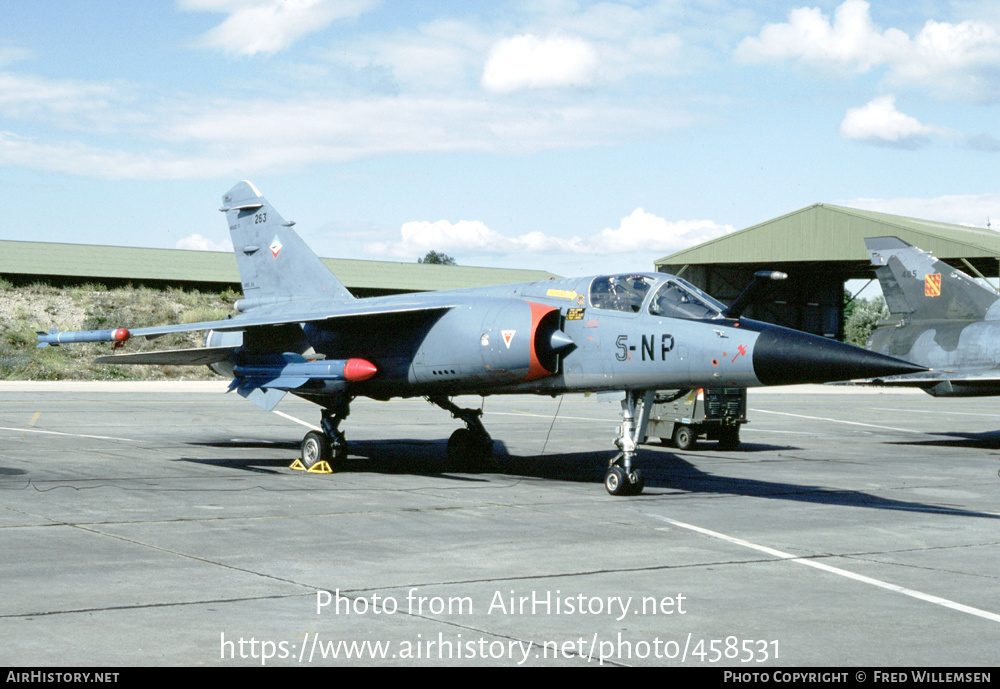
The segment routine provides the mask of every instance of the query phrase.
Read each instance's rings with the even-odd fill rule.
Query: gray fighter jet
[[[1000,297],[995,290],[978,282],[966,274],[896,237],[867,238],[865,242],[892,317],[878,324],[866,346],[873,351],[919,363],[933,370],[921,373],[874,379],[874,384],[919,387],[934,396],[1000,396]]]
[[[340,424],[348,417],[350,400],[360,396],[376,399],[423,396],[465,423],[448,441],[448,456],[455,461],[481,459],[493,455],[493,441],[480,421],[481,410],[459,408],[449,399],[455,395],[538,394],[555,396],[566,392],[624,392],[617,454],[610,462],[604,485],[614,495],[640,493],[644,480],[634,464],[655,390],[727,385],[745,387],[823,382],[914,372],[923,367],[819,337],[745,319],[691,284],[670,275],[640,272],[440,292],[355,299],[250,183],[239,182],[222,198],[245,295],[232,319],[149,328],[39,333],[40,346],[77,342],[113,342],[117,348],[132,337],[150,338],[181,331],[205,331],[204,348],[104,356],[97,361],[120,364],[203,364],[233,379],[230,389],[269,411],[289,392],[320,405],[322,432],[309,432],[301,443],[301,462],[307,469],[323,463],[335,467],[347,457],[348,446]]]

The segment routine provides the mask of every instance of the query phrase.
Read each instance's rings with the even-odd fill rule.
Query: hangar
[[[723,302],[730,303],[748,286],[757,270],[776,270],[789,274],[787,280],[773,284],[769,293],[745,312],[748,317],[838,339],[843,337],[844,290],[847,280],[874,280],[864,241],[865,237],[896,236],[977,277],[997,277],[1000,273],[1000,234],[991,230],[824,204],[810,206],[656,260],[656,269],[683,277]]]
[[[843,337],[844,285],[849,280],[874,280],[863,239],[872,236],[897,236],[978,277],[1000,276],[1000,233],[985,229],[823,204],[816,204],[656,260],[656,270],[680,275],[726,303],[733,301],[746,287],[757,270],[780,270],[790,276],[745,312],[750,317],[838,339]],[[130,284],[158,287],[174,286],[205,290],[240,289],[234,255],[228,252],[103,246],[0,240],[0,276],[18,285],[41,281],[62,285],[92,283],[114,286]],[[547,280],[558,276],[542,271],[325,258],[324,263],[359,297]]]
[[[220,291],[228,287],[239,290],[240,280],[234,255],[230,252],[143,248],[0,240],[0,276],[16,285],[40,281],[59,285],[97,283],[111,287],[129,284],[162,288],[167,286]],[[322,260],[355,296],[362,297],[546,280],[557,276],[543,271],[326,258]]]

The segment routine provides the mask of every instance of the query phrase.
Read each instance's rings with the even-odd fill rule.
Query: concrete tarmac
[[[0,664],[8,666],[514,665],[720,667],[760,673],[786,667],[995,666],[1000,658],[1000,418],[997,399],[937,400],[918,392],[811,387],[750,391],[750,420],[738,451],[722,451],[706,440],[686,453],[647,444],[638,460],[647,477],[642,496],[611,498],[601,483],[619,420],[619,406],[587,396],[486,398],[483,421],[497,442],[497,465],[477,474],[450,471],[444,460],[446,439],[461,423],[423,400],[356,401],[344,426],[352,453],[344,473],[317,476],[288,469],[306,428],[319,422],[319,407],[289,397],[268,414],[218,384],[0,384]]]

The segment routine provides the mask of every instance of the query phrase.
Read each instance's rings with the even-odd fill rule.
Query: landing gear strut
[[[481,422],[482,409],[467,409],[459,408],[446,397],[440,396],[431,396],[426,399],[432,403],[448,411],[455,417],[463,421],[467,427],[458,429],[452,434],[448,441],[447,452],[449,463],[453,466],[471,466],[477,468],[493,457],[494,442]]]
[[[610,462],[604,483],[609,494],[617,496],[636,495],[640,494],[644,487],[644,478],[641,471],[633,468],[633,461],[637,455],[637,445],[644,440],[651,406],[655,395],[653,391],[635,391],[629,390],[621,403],[623,420],[616,443],[620,451]]]
[[[350,399],[345,395],[332,407],[322,409],[321,427],[323,432],[311,431],[302,439],[300,456],[301,462],[306,470],[312,470],[316,467],[322,467],[321,462],[326,462],[332,472],[342,469],[348,453],[346,440],[344,432],[339,429],[340,423],[350,414],[349,405]]]

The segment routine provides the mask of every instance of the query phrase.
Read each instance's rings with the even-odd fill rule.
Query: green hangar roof
[[[171,249],[157,249],[17,241],[0,241],[0,275],[20,283],[36,280],[54,280],[62,282],[92,282],[108,284],[134,283],[199,287],[224,287],[241,283],[233,253]],[[357,296],[438,290],[546,280],[557,276],[543,271],[341,259],[322,259],[335,275]]]
[[[1000,234],[989,230],[824,204],[816,204],[657,260],[656,270],[681,275],[723,302],[732,302],[750,283],[756,270],[769,269],[787,273],[788,279],[770,286],[767,296],[759,299],[746,313],[750,317],[830,337],[841,337],[843,333],[844,283],[853,279],[875,279],[864,241],[866,237],[895,236],[946,261],[980,276],[997,276],[1000,271]]]
[[[946,261],[967,259],[980,268],[996,274],[997,260],[1000,256],[1000,234],[990,230],[824,204],[816,204],[654,261],[658,268],[727,263],[755,264],[808,263],[840,263],[851,272],[868,272],[869,260],[863,238],[875,236],[896,236]]]

